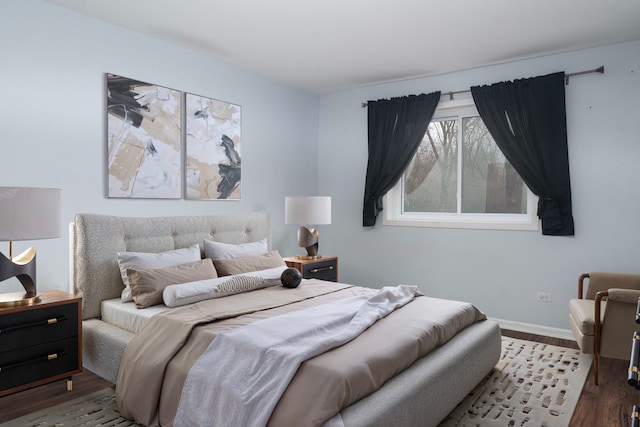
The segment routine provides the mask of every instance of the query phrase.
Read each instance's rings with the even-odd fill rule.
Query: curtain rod
[[[571,73],[565,75],[565,85],[568,85],[570,77],[586,74],[597,73],[604,74],[604,66],[599,67],[594,69],[582,71]],[[450,91],[441,93],[441,96],[449,95],[449,100],[453,100],[454,95],[472,92],[469,88],[468,90]],[[362,102],[362,108],[367,108],[367,102]]]

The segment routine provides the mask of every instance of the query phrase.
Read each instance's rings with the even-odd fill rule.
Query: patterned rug
[[[501,359],[493,370],[454,410],[440,425],[441,427],[460,426],[504,427],[509,426],[534,426],[555,427],[568,426],[592,362],[592,357],[584,355],[577,350],[503,337]],[[1,424],[0,427],[135,427],[138,425],[121,417],[116,408],[114,392],[111,388]]]
[[[139,425],[122,417],[116,408],[114,389],[108,388],[86,396],[43,410],[0,424],[0,427],[103,427],[139,427]]]
[[[583,354],[578,350],[510,338],[502,337],[502,356],[493,371],[441,422],[440,427],[463,426],[500,427],[511,426],[524,426],[557,427],[568,426],[578,401],[593,360],[593,356]]]

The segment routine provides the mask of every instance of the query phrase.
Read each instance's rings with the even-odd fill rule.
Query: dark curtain
[[[539,197],[537,213],[542,222],[542,234],[547,235],[565,236],[574,234],[574,225],[572,213],[567,141],[565,99],[565,74],[560,72],[544,76],[498,83],[492,85],[471,88],[474,101],[480,116],[502,152],[521,177],[530,190]]]
[[[363,215],[363,226],[374,226],[379,212],[383,209],[382,198],[397,182],[412,159],[426,131],[440,99],[440,91],[432,93],[372,101],[367,102],[368,114],[368,160],[365,185]]]

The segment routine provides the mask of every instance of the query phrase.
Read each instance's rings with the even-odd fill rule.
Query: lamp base
[[[40,296],[38,295],[33,296],[26,293],[20,292],[15,292],[13,293],[8,293],[0,294],[0,308],[27,305],[32,305],[40,301]]]
[[[26,292],[26,298],[32,298],[37,296],[36,287],[36,252],[35,248],[31,247],[19,255],[10,259],[0,253],[0,282],[12,277],[16,277],[22,284]],[[19,300],[24,298],[15,298]]]

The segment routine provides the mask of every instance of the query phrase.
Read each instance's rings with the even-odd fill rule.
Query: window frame
[[[395,186],[384,196],[383,225],[398,226],[407,226],[435,228],[482,229],[534,231],[539,230],[539,220],[537,216],[537,204],[538,198],[523,184],[526,191],[526,214],[472,213],[460,213],[462,200],[462,162],[463,150],[458,144],[458,182],[456,191],[457,207],[457,213],[425,212],[403,212],[404,174]],[[470,95],[462,99],[443,101],[439,104],[431,121],[472,116],[479,115]],[[459,145],[462,132],[460,132]]]

